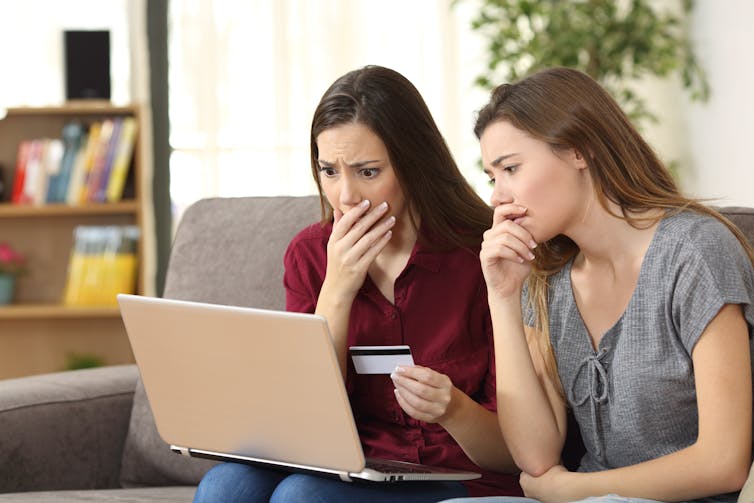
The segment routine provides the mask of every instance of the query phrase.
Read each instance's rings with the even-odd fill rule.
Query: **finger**
[[[339,209],[337,208],[333,208],[334,225],[338,225],[337,224],[343,216],[343,212]]]
[[[513,236],[526,246],[525,247],[529,250],[533,250],[538,246],[531,233],[525,228],[514,220],[504,220],[486,231],[483,235],[483,242],[493,242],[504,238],[504,236],[509,235]],[[528,255],[528,253],[524,253],[524,257]]]
[[[486,260],[501,258],[502,259],[515,261],[520,263],[531,262],[536,257],[528,245],[521,241],[521,239],[511,233],[504,233],[491,239],[484,239],[480,253],[480,257]]]
[[[395,391],[396,396],[399,400],[399,404],[403,404],[402,408],[413,417],[418,418],[417,415],[423,420],[434,420],[443,414],[444,408],[441,404],[428,400],[414,394],[407,390],[400,388],[396,388]]]
[[[384,217],[388,210],[388,206],[386,202],[381,203],[364,214],[356,221],[353,224],[345,236],[350,243],[355,243],[370,231],[374,227],[377,225],[380,219]]]
[[[449,402],[450,395],[451,381],[447,376],[435,372],[430,369],[413,367],[412,371],[419,376],[419,380],[406,374],[409,372],[394,371],[390,376],[397,388],[406,390],[408,392],[429,402],[436,402],[444,405]]]
[[[425,420],[424,414],[415,409],[403,398],[402,393],[398,389],[394,389],[394,394],[399,405],[403,411],[411,417],[418,420]]]
[[[412,366],[398,366],[391,375],[391,377],[395,376],[396,379],[406,378],[437,388],[445,386],[449,378],[443,374],[437,372],[430,368],[417,365]]]
[[[514,204],[503,204],[495,207],[493,215],[493,226],[505,220],[512,220],[524,217],[528,211],[526,207]]]
[[[355,263],[361,266],[367,266],[371,264],[387,244],[392,236],[392,228],[395,224],[395,217],[391,216],[386,219],[368,233],[359,239],[351,248],[348,253]]]
[[[371,204],[369,200],[365,199],[344,213],[340,212],[342,216],[335,223],[331,237],[332,239],[339,240],[343,238],[368,209]]]

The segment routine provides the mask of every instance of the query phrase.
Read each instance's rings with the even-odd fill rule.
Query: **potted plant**
[[[26,260],[24,255],[14,249],[7,242],[0,242],[0,305],[10,304],[12,300],[17,276],[25,272]]]
[[[472,0],[480,7],[472,22],[472,29],[484,37],[487,48],[485,71],[475,82],[487,90],[500,83],[512,81],[546,67],[563,66],[579,69],[596,79],[616,98],[639,128],[648,121],[656,122],[656,115],[648,109],[644,99],[636,92],[635,83],[646,76],[666,77],[678,73],[684,89],[689,92],[692,100],[707,101],[709,88],[705,73],[697,61],[686,33],[686,18],[693,5],[692,0],[678,0],[674,3],[648,0],[629,0],[623,3],[612,0]]]

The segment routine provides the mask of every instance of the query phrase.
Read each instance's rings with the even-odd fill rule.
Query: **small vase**
[[[0,305],[6,305],[11,303],[13,299],[15,280],[16,279],[15,275],[9,274],[0,274]]]

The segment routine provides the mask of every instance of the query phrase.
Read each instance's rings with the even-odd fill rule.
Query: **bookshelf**
[[[141,120],[138,106],[116,106],[99,102],[83,102],[56,107],[10,108],[0,122],[0,162],[6,187],[4,201],[0,202],[0,239],[7,241],[27,256],[28,273],[18,278],[14,303],[0,308],[0,379],[64,370],[68,356],[83,355],[96,355],[106,364],[132,363],[133,358],[117,307],[81,307],[65,306],[62,302],[73,239],[73,231],[77,225],[137,225],[144,235],[143,220],[144,201],[141,186]],[[109,203],[86,203],[79,205],[52,203],[38,205],[9,203],[19,145],[24,140],[44,137],[59,138],[64,125],[74,120],[84,124],[117,117],[133,117],[138,124],[133,154],[121,201]],[[137,292],[144,293],[143,237],[139,243]]]

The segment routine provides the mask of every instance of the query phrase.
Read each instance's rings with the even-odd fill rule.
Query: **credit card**
[[[350,346],[349,350],[355,369],[358,374],[389,374],[393,372],[397,366],[413,366],[414,362],[409,345],[398,345],[396,346]]]

